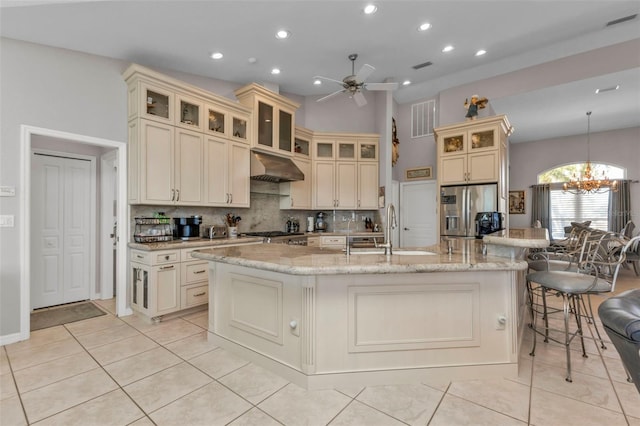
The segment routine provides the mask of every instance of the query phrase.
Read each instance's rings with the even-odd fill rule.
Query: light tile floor
[[[640,425],[640,394],[628,383],[618,355],[611,344],[603,351],[594,341],[591,327],[587,332],[587,358],[582,358],[577,341],[572,345],[573,383],[565,382],[565,354],[562,346],[539,341],[535,357],[528,356],[533,334],[527,330],[518,377],[433,383],[307,391],[207,341],[207,312],[203,311],[151,324],[136,316],[118,318],[113,315],[115,300],[95,302],[111,314],[34,332],[30,339],[0,348],[0,424],[9,426],[30,424],[45,425],[260,425],[527,425]],[[640,281],[630,270],[623,270],[616,293],[640,286]],[[604,298],[594,298],[596,305]]]

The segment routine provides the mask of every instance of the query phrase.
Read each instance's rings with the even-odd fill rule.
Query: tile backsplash
[[[243,218],[239,224],[239,233],[251,231],[271,231],[278,230],[285,231],[286,223],[289,218],[298,218],[301,233],[306,231],[307,217],[314,216],[319,211],[281,210],[280,204],[279,186],[275,183],[255,181],[251,181],[250,208],[214,207],[166,206],[131,205],[131,232],[135,230],[134,217],[151,217],[157,212],[162,212],[168,217],[188,217],[196,215],[202,216],[202,225],[225,226],[225,217],[228,212]],[[367,211],[322,210],[326,213],[325,219],[328,225],[328,232],[346,230],[350,219],[354,220],[348,227],[353,231],[365,231],[364,217],[370,218],[375,223],[381,223],[379,210]]]

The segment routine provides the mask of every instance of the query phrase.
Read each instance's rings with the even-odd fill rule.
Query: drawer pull
[[[204,273],[207,271],[205,270],[198,270],[200,271],[196,271],[192,272],[195,274],[199,274]]]
[[[136,257],[140,259],[144,259],[144,256],[142,255],[137,254]]]
[[[170,256],[169,255],[165,255],[165,260],[169,260],[170,258]]]
[[[198,297],[203,296],[207,293],[206,292],[202,292],[200,293],[194,294],[193,297]]]
[[[173,269],[174,267],[174,265],[169,265],[171,266],[166,266],[159,268],[162,270]]]

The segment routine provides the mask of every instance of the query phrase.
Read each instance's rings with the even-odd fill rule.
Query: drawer
[[[320,238],[316,237],[308,237],[307,240],[307,246],[314,247],[320,247]]]
[[[322,247],[329,246],[337,246],[335,245],[345,246],[346,244],[346,236],[325,236],[321,237],[321,245]]]
[[[132,250],[130,254],[131,261],[141,263],[152,266],[180,262],[180,251],[176,250],[168,251],[169,250],[161,251],[148,251]]]
[[[184,262],[196,260],[202,260],[192,257],[192,254],[194,251],[206,249],[212,247],[198,247],[196,248],[186,249],[182,249],[181,252],[181,261]]]
[[[190,286],[182,287],[181,292],[181,309],[184,309],[208,303],[208,296],[209,288],[208,283],[204,285],[194,285]]]
[[[196,260],[198,261],[187,262],[182,264],[182,269],[181,286],[204,282],[208,283],[208,261]]]

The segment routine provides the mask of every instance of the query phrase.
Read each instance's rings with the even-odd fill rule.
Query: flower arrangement
[[[241,217],[240,216],[236,216],[231,213],[227,213],[225,219],[226,222],[229,227],[237,227],[239,222],[241,221]]]

